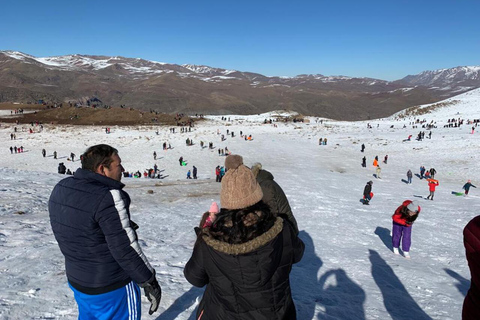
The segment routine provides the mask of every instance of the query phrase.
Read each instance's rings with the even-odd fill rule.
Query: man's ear
[[[99,165],[97,168],[96,173],[100,174],[105,176],[105,169],[104,165]]]

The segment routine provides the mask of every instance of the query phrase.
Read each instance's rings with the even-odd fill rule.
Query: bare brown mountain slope
[[[67,106],[56,108],[47,108],[47,106],[35,104],[22,104],[0,103],[0,110],[4,110],[25,109],[25,113],[12,116],[8,116],[0,118],[0,122],[15,123],[30,123],[34,122],[60,124],[83,125],[100,125],[104,126],[121,125],[144,125],[148,124],[175,125],[179,123],[185,123],[191,120],[187,117],[183,117],[177,120],[175,115],[147,112],[139,111],[141,110],[113,107],[108,109],[102,108],[73,107]]]
[[[283,109],[291,110],[304,114],[342,120],[357,120],[378,118],[388,116],[396,112],[416,105],[435,102],[459,93],[452,89],[440,89],[411,85],[404,81],[392,82],[369,78],[329,77],[318,75],[302,75],[290,78],[268,77],[259,74],[201,66],[162,64],[146,60],[118,57],[72,55],[39,59],[19,52],[3,51],[0,54],[0,102],[13,102],[34,103],[41,99],[50,103],[82,102],[93,97],[100,99],[105,105],[116,106],[123,105],[146,111],[154,110],[161,113],[214,114],[254,114]]]

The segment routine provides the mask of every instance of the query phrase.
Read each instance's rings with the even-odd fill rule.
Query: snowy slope
[[[480,119],[480,91],[472,91],[454,99],[461,101],[445,109],[438,109],[420,118],[436,122],[431,140],[403,142],[409,134],[416,135],[421,128],[412,128],[413,118],[392,117],[368,122],[373,128],[367,129],[367,122],[340,122],[311,118],[309,123],[276,122],[277,126],[261,123],[271,114],[252,116],[229,116],[227,122],[213,116],[190,132],[170,134],[168,127],[112,127],[108,136],[101,127],[45,126],[43,132],[27,133],[29,126],[18,126],[17,140],[9,140],[14,128],[8,124],[0,125],[0,143],[5,147],[0,156],[0,319],[76,319],[77,313],[72,293],[66,283],[63,260],[49,225],[47,203],[52,188],[63,176],[56,174],[58,163],[62,161],[73,171],[81,164],[66,160],[71,151],[80,155],[89,145],[107,143],[118,148],[125,168],[130,171],[143,170],[157,163],[165,178],[161,180],[123,178],[132,200],[131,217],[141,226],[138,231],[142,248],[157,272],[164,293],[159,312],[149,317],[147,310],[148,302],[143,298],[143,318],[148,319],[192,319],[203,289],[193,288],[183,277],[183,267],[190,257],[195,239],[193,228],[213,200],[219,201],[220,184],[215,183],[214,168],[225,160],[216,150],[200,149],[200,140],[242,155],[247,166],[259,161],[273,174],[286,193],[298,222],[306,248],[304,259],[292,269],[291,280],[298,319],[459,319],[464,296],[470,279],[462,241],[462,229],[480,210],[480,190],[472,189],[469,197],[452,196],[451,191],[460,191],[467,178],[477,185],[480,181],[478,158],[479,132],[471,133],[471,125],[454,128],[443,128],[448,118]],[[411,261],[392,254],[390,234],[392,213],[406,198],[420,201],[422,212],[413,227]],[[436,168],[440,183],[434,201],[423,200],[428,193],[427,183],[415,177],[411,186],[402,182],[409,168],[416,174],[420,165]],[[364,184],[372,179],[374,196],[370,206],[360,204]],[[381,160],[388,153],[388,164],[382,164],[382,179],[374,179],[373,157],[378,155]],[[198,166],[198,180],[186,180],[186,170]],[[8,147],[24,145],[25,153],[11,155]],[[227,129],[236,133],[221,143],[217,130],[225,135]],[[238,136],[240,132],[253,136],[254,140],[248,142]],[[187,168],[177,165],[180,155],[188,162]],[[328,138],[328,146],[318,146],[319,137]],[[174,149],[163,151],[161,144],[168,141]],[[360,166],[362,155],[367,157],[367,169]],[[188,137],[196,144],[188,148],[184,143]],[[58,161],[51,158],[54,150],[60,155]],[[366,145],[365,154],[359,152],[362,142]],[[47,158],[41,156],[41,148],[47,149]],[[157,162],[152,159],[153,150],[158,154]]]

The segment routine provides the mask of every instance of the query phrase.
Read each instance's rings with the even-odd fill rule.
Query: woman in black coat
[[[304,250],[304,244],[297,236],[290,223],[272,214],[268,206],[261,201],[263,194],[251,171],[242,164],[238,165],[239,156],[225,160],[235,162],[226,173],[222,181],[221,203],[222,208],[212,226],[201,229],[191,257],[184,269],[185,278],[196,287],[207,286],[197,312],[197,319],[205,320],[216,319],[263,319],[268,320],[279,319],[296,319],[296,312],[291,293],[289,275],[293,264],[301,260]]]

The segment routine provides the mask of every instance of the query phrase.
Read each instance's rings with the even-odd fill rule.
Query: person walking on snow
[[[476,188],[476,186],[474,186],[471,182],[471,180],[466,181],[468,182],[461,188],[465,190],[465,195],[468,195],[470,187],[472,187]]]
[[[364,200],[364,202],[362,202],[366,205],[369,205],[369,201],[371,200],[371,193],[373,181],[368,181],[366,185],[363,192]]]
[[[386,165],[388,160],[388,155],[385,155],[383,163],[384,162]]]
[[[413,177],[412,172],[410,169],[407,171],[407,178],[408,184],[411,184],[412,182],[412,175]]]
[[[428,182],[429,189],[430,193],[427,199],[433,200],[434,195],[436,187],[440,184],[439,183],[438,181],[433,179],[429,179]]]
[[[362,142],[361,151],[362,152],[364,152],[365,148],[365,146]]]
[[[188,170],[187,175],[187,179],[192,179],[191,176],[191,172],[192,171]]]
[[[379,165],[377,165],[376,172],[376,178],[381,179],[381,169]]]
[[[410,255],[409,253],[411,245],[411,240],[412,224],[417,218],[422,208],[414,201],[409,200],[405,200],[396,210],[392,217],[393,222],[392,233],[392,242],[393,250],[394,254],[399,254],[399,250],[400,241],[402,241],[402,250],[405,258],[409,259]]]
[[[366,158],[365,155],[362,159],[362,167],[366,167]]]
[[[193,179],[197,179],[197,167],[195,166],[193,166]]]

